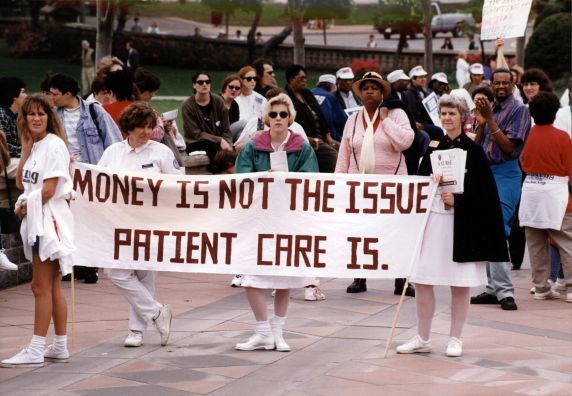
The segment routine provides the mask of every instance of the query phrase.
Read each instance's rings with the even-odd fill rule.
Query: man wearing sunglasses
[[[257,82],[255,87],[255,91],[265,97],[267,92],[271,89],[276,87],[277,85],[273,63],[269,60],[264,58],[259,58],[254,62],[253,67],[255,68],[257,77]]]

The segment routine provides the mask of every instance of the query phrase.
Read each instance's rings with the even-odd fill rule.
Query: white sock
[[[67,335],[55,335],[53,344],[55,349],[59,351],[63,351],[67,350]]]
[[[29,354],[35,357],[42,356],[43,356],[44,351],[46,342],[46,337],[39,336],[34,334],[28,347]]]
[[[270,325],[268,321],[257,321],[256,323],[255,332],[263,336],[268,337],[272,335],[272,331]]]
[[[278,330],[282,330],[284,326],[286,321],[286,317],[274,316],[274,317],[271,322],[271,327],[274,329]]]

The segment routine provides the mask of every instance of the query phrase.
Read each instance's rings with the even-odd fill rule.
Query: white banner
[[[482,11],[481,40],[493,40],[499,37],[508,38],[524,36],[532,3],[532,0],[485,0]]]
[[[77,197],[71,204],[76,228],[74,265],[188,272],[333,277],[393,278],[406,276],[417,254],[436,187],[428,177],[263,172],[259,173],[213,176],[209,175],[191,176],[125,172],[75,162],[72,174]]]

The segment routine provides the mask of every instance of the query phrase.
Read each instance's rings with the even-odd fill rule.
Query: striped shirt
[[[70,152],[72,156],[75,160],[82,161],[81,154],[77,134],[77,129],[79,122],[81,114],[81,109],[79,105],[77,108],[69,110],[64,108],[63,126],[65,131],[68,143],[68,147]]]
[[[0,128],[5,134],[11,158],[19,158],[21,155],[21,146],[18,135],[17,126],[17,115],[8,108],[0,107]]]
[[[498,164],[519,158],[524,147],[524,144],[531,128],[531,118],[527,107],[518,101],[512,95],[504,101],[493,105],[492,115],[498,126],[501,132],[505,134],[515,145],[515,150],[511,156],[506,155],[494,141],[491,135],[491,131],[488,125],[485,125],[483,138],[481,144],[491,164]]]

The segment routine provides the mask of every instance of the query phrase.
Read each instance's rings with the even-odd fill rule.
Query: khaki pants
[[[566,213],[560,230],[546,229],[538,229],[529,227],[525,227],[526,237],[526,242],[528,247],[531,264],[532,274],[532,280],[537,292],[542,293],[547,291],[551,288],[547,282],[550,274],[550,268],[549,247],[548,238],[550,237],[557,243],[560,254],[565,280],[567,288],[567,292],[572,292],[572,213]]]
[[[81,72],[81,92],[82,96],[84,96],[88,95],[91,91],[91,85],[94,79],[95,74],[95,70],[94,67],[82,67]]]

